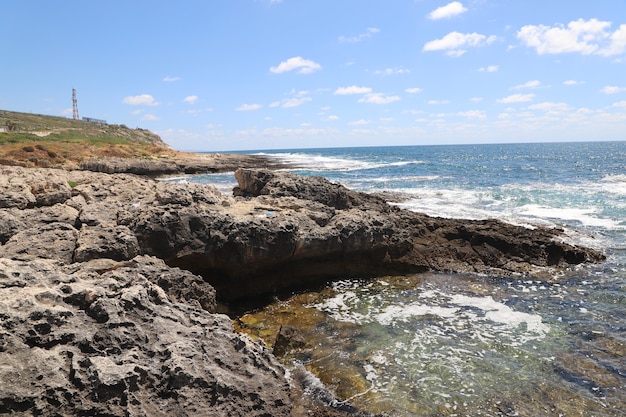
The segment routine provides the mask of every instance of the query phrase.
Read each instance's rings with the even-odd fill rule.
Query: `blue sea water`
[[[267,151],[256,152],[297,166],[291,171],[304,175],[319,175],[358,191],[385,193],[399,206],[434,216],[470,219],[494,218],[529,227],[543,226],[564,228],[568,241],[601,249],[608,257],[603,264],[578,266],[567,271],[554,271],[549,279],[530,276],[504,280],[498,277],[431,274],[408,277],[384,277],[370,281],[340,280],[317,295],[284,301],[281,308],[300,305],[325,315],[326,327],[334,335],[322,338],[319,356],[312,352],[306,367],[342,399],[369,411],[401,416],[418,415],[625,415],[626,406],[626,142],[592,142],[345,148]],[[367,388],[342,398],[340,386],[332,385],[342,377],[327,374],[333,368],[358,375]],[[236,183],[232,173],[196,176],[188,180],[214,184],[228,194]],[[348,329],[349,346],[336,335],[338,327]],[[320,335],[320,324],[310,333]]]

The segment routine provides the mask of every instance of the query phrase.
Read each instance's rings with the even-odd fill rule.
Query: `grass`
[[[164,155],[173,155],[178,153],[169,148],[158,136],[145,129],[131,129],[123,125],[94,123],[60,117],[13,112],[0,110],[0,126],[16,126],[15,130],[0,133],[0,164],[13,164],[25,166],[61,166],[79,163],[88,159],[102,157],[121,157],[146,158]]]

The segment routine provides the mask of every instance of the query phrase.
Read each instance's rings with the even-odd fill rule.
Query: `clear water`
[[[404,277],[383,277],[370,281],[340,280],[319,293],[300,294],[241,318],[241,328],[272,343],[280,324],[296,325],[311,343],[285,358],[286,363],[302,363],[338,397],[368,411],[393,415],[544,415],[619,416],[626,410],[626,142],[390,147],[274,151],[262,153],[297,165],[301,175],[321,175],[355,190],[370,192],[389,192],[402,196],[399,206],[435,216],[473,219],[498,218],[518,225],[564,227],[571,241],[601,249],[609,258],[602,265],[586,265],[544,276],[514,280],[495,277],[437,274],[431,273]],[[236,184],[231,174],[192,177],[193,181],[214,183],[227,193]]]

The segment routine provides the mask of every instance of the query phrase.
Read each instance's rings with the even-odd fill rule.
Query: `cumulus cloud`
[[[538,25],[525,25],[517,33],[517,37],[525,46],[535,48],[538,54],[580,53],[584,55],[595,54],[605,56],[612,56],[626,53],[626,24],[622,24],[616,31],[610,32],[611,22],[603,21],[594,18],[589,20],[579,19],[571,22],[566,26],[559,24],[554,26]]]
[[[432,20],[436,20],[455,17],[467,11],[468,9],[464,7],[462,3],[457,1],[455,1],[443,6],[438,8],[432,11],[427,17]]]
[[[499,70],[499,66],[495,65],[491,65],[486,67],[482,67],[478,70],[481,72],[486,72],[491,73],[496,72]]]
[[[569,110],[569,106],[565,103],[561,102],[560,103],[548,102],[540,103],[528,106],[528,109],[533,110],[538,110],[547,112],[552,113],[561,113]]]
[[[463,55],[468,47],[481,47],[492,43],[498,38],[495,36],[487,36],[482,34],[474,33],[463,34],[455,31],[447,34],[442,38],[427,42],[423,47],[423,51],[437,51],[444,50],[448,56],[457,57]]]
[[[517,90],[531,88],[536,88],[540,86],[541,82],[537,80],[531,80],[533,81],[529,81],[523,84],[517,85],[513,87],[511,87],[511,90]]]
[[[605,86],[599,91],[605,94],[615,94],[623,92],[626,92],[626,87],[610,86]]]
[[[162,81],[165,82],[173,82],[181,80],[181,78],[179,77],[175,77],[165,76]]]
[[[571,80],[567,80],[562,83],[565,85],[569,85],[567,86],[583,84],[585,83],[582,81]]]
[[[469,110],[471,111],[460,112],[457,114],[461,116],[472,119],[479,119],[483,120],[488,118],[485,112],[480,110]]]
[[[407,93],[412,94],[416,94],[422,92],[422,89],[420,88],[415,87],[413,88],[408,88],[404,91]]]
[[[398,67],[400,68],[388,68],[383,70],[379,70],[375,71],[375,75],[385,76],[402,74],[406,74],[410,73],[410,70],[402,67]]]
[[[313,61],[305,59],[299,56],[288,59],[282,62],[277,66],[270,67],[270,72],[278,74],[294,70],[301,74],[308,74],[312,73],[321,69],[321,65]]]
[[[354,126],[361,126],[370,124],[370,121],[363,119],[362,119],[348,123],[349,125]]]
[[[372,37],[375,34],[380,32],[380,29],[376,28],[368,28],[365,32],[355,36],[341,36],[338,38],[339,42],[348,43],[354,43],[359,42]]]
[[[343,87],[339,87],[336,91],[335,89],[334,95],[343,95],[364,94],[371,93],[372,89],[368,87],[361,87],[354,85],[353,86]]]
[[[188,96],[183,99],[183,102],[190,104],[194,104],[198,101],[199,97],[195,95],[190,95],[192,96]]]
[[[626,108],[626,101],[621,101],[617,102],[612,105],[613,107]]]
[[[533,100],[535,95],[533,94],[514,94],[498,100],[496,100],[500,103],[504,103],[508,104],[513,103],[518,103],[531,101]]]
[[[156,121],[160,120],[156,115],[150,114],[145,114],[142,118],[141,120],[144,121]]]
[[[451,102],[448,100],[429,100],[427,103],[427,104],[432,105],[449,104]]]
[[[123,99],[123,103],[131,105],[154,106],[158,106],[160,103],[156,102],[153,96],[149,94],[142,94],[135,96],[128,96]]]
[[[258,104],[242,104],[242,105],[236,108],[235,110],[238,111],[253,111],[262,108],[262,105]]]
[[[297,107],[307,102],[310,102],[312,99],[309,97],[303,96],[299,96],[301,97],[295,97],[284,99],[283,100],[279,102],[275,102],[270,105],[270,107],[275,107],[290,108]]]
[[[398,96],[386,96],[381,93],[369,93],[357,101],[360,103],[385,104],[388,104],[402,99]]]

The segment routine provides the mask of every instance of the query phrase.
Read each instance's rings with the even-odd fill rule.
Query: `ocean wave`
[[[317,154],[295,153],[258,153],[257,155],[275,159],[304,169],[316,171],[349,171],[377,169],[387,167],[398,167],[416,164],[421,164],[425,162],[418,160],[405,161],[383,162],[376,162],[353,159],[328,156],[324,156]]]

